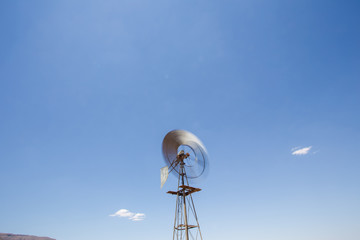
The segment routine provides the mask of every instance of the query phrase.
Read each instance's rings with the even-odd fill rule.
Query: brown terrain
[[[14,234],[4,233],[0,233],[0,240],[54,240],[56,239],[45,237],[40,237],[25,235]]]

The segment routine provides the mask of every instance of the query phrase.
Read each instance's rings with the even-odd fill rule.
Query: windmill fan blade
[[[195,178],[200,177],[203,173],[205,169],[207,160],[207,152],[205,147],[201,141],[193,134],[189,132],[182,130],[175,130],[168,133],[164,138],[162,147],[164,159],[166,163],[169,167],[170,171],[173,169],[175,174],[179,174],[179,164],[177,163],[173,166],[173,159],[176,159],[180,150],[186,151],[187,157],[185,157],[183,161],[186,169],[191,167],[191,173],[187,174],[187,177],[191,178]]]

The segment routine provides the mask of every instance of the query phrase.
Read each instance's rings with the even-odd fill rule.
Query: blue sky
[[[289,240],[358,240],[360,236],[360,165],[358,153],[360,145],[360,67],[360,5],[358,1],[177,1],[110,0],[104,1],[14,1],[0,2],[0,190],[0,232],[5,232],[47,236],[65,240],[124,239],[153,239],[162,240],[171,239],[175,198],[164,193],[175,188],[176,180],[171,175],[164,188],[160,189],[160,168],[164,166],[160,143],[167,132],[174,129],[185,129],[197,135],[207,147],[211,164],[208,176],[193,184],[204,189],[194,196],[204,239]],[[146,214],[145,220],[135,222],[125,218],[109,217],[120,209]],[[292,148],[311,147],[306,155],[292,155]]]

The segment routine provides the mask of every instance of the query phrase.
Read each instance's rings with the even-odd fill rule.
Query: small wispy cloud
[[[311,146],[302,148],[298,147],[294,148],[291,149],[292,153],[292,155],[304,155],[308,154],[310,150],[313,147]]]
[[[141,213],[137,213],[132,217],[130,218],[131,220],[136,221],[141,221],[145,219],[145,214]]]
[[[120,209],[120,210],[113,214],[112,214],[108,216],[115,217],[122,217],[127,218],[133,221],[141,221],[145,219],[145,214],[141,213],[135,213],[128,211],[130,210],[124,209]]]

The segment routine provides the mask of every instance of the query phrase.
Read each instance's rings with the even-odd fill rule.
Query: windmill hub
[[[191,155],[188,153],[185,154],[184,150],[182,150],[178,153],[177,157],[179,160],[183,160],[189,157]]]

